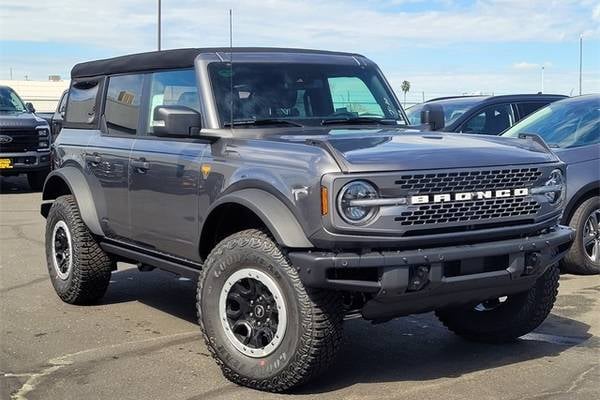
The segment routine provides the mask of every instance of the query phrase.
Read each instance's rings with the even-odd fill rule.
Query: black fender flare
[[[97,235],[104,235],[98,216],[92,193],[83,173],[78,169],[72,166],[68,166],[59,169],[53,170],[46,179],[43,190],[42,195],[41,214],[46,218],[54,200],[61,195],[65,194],[63,189],[65,184],[69,191],[74,197],[78,206],[82,219],[90,231]]]
[[[272,194],[260,189],[249,188],[233,192],[225,195],[212,204],[210,208],[205,221],[208,219],[213,211],[223,204],[232,203],[238,204],[247,208],[257,215],[259,219],[263,222],[278,243],[284,247],[295,248],[313,248],[314,246],[308,239],[302,227],[295,216],[290,210],[282,201]],[[204,227],[203,225],[201,238],[204,232]]]

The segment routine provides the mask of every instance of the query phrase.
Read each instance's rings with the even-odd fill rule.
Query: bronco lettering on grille
[[[417,195],[411,197],[411,204],[421,204],[436,203],[456,201],[465,201],[498,198],[521,197],[529,195],[529,188],[519,188],[517,189],[511,189],[491,190],[471,192],[462,192],[450,194]]]

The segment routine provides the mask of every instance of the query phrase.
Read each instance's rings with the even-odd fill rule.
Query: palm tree
[[[404,95],[404,107],[406,107],[406,94],[409,92],[410,88],[410,82],[406,80],[404,80],[401,84],[401,89]]]

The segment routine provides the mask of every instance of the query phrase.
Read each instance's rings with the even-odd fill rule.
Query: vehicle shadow
[[[10,194],[31,193],[35,193],[30,188],[25,175],[19,175],[21,176],[0,177],[0,194]]]
[[[564,351],[574,346],[597,347],[600,341],[589,332],[590,326],[576,320],[553,314],[533,333],[512,343],[500,345],[490,345],[468,342],[450,333],[430,314],[400,318],[381,325],[374,325],[367,321],[355,320],[344,322],[344,341],[337,361],[328,371],[312,382],[292,392],[294,394],[316,394],[329,392],[360,383],[375,383],[401,381],[425,381],[448,377],[457,377],[471,372],[485,370],[545,357],[557,357]],[[195,297],[196,282],[188,280],[182,280],[171,274],[159,271],[141,273],[134,268],[114,272],[111,284],[102,304],[136,301],[196,324]]]

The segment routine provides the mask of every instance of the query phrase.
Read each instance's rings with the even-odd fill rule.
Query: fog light
[[[415,267],[411,268],[410,273],[410,278],[409,283],[407,289],[409,291],[417,291],[422,289],[429,281],[429,275],[430,267],[426,265],[422,265]]]

